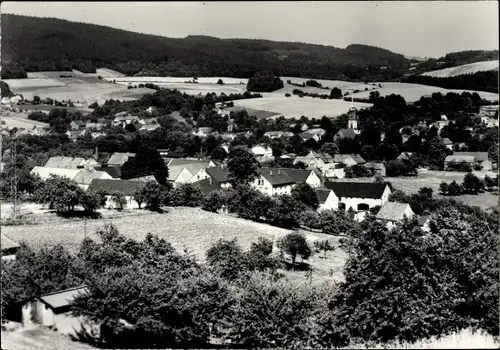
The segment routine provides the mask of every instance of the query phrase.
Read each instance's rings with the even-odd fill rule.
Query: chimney
[[[272,175],[273,177],[273,173],[271,169],[269,173],[271,177]]]

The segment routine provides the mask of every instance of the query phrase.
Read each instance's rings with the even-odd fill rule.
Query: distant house
[[[324,173],[330,167],[334,160],[333,157],[326,153],[322,153],[311,151],[305,156],[299,156],[294,159],[294,164],[301,162],[305,164],[309,169],[316,169]]]
[[[107,166],[114,166],[121,167],[129,158],[130,157],[134,157],[136,153],[122,153],[116,152],[112,154],[107,163]]]
[[[483,171],[484,170],[488,170],[486,171],[492,170],[492,163],[489,159],[488,153],[486,152],[454,152],[453,155],[456,156],[473,156],[475,160],[475,162],[481,166]]]
[[[376,215],[376,219],[384,222],[389,229],[395,226],[397,223],[402,221],[405,217],[409,219],[413,217],[414,213],[411,208],[409,204],[405,203],[391,202],[385,202],[379,211]]]
[[[70,125],[71,130],[78,131],[84,129],[85,129],[85,122],[84,122],[80,120],[75,120],[71,122]]]
[[[448,138],[442,138],[439,142],[447,148],[451,150],[453,149],[453,142]]]
[[[20,245],[11,240],[2,233],[1,236],[1,258],[2,262],[15,260],[17,251],[19,250],[20,246]]]
[[[229,170],[224,166],[221,166],[217,167],[212,167],[206,168],[206,172],[208,176],[212,181],[213,183],[217,183],[222,189],[227,189],[232,186],[231,185],[228,179],[229,174]]]
[[[427,215],[428,216],[421,216],[417,219],[419,227],[425,232],[430,232],[430,225],[431,217]]]
[[[69,157],[55,156],[57,157],[52,157],[46,162],[45,167],[50,168],[74,169],[78,169],[86,167],[92,167],[99,166],[99,163],[92,158],[86,159],[79,157]]]
[[[450,169],[452,165],[453,164],[460,163],[464,163],[469,165],[473,167],[477,164],[474,156],[464,155],[450,155],[445,158],[444,162],[444,166],[445,170]]]
[[[210,178],[205,178],[207,179],[200,180],[193,183],[195,185],[199,186],[203,195],[207,195],[208,193],[222,189],[219,183],[215,181],[214,181]]]
[[[160,128],[160,125],[156,123],[148,123],[146,124],[139,124],[141,125],[138,129],[138,130],[147,131],[152,131],[157,129]]]
[[[77,131],[73,130],[72,131],[68,130],[65,134],[71,141],[75,142],[78,138],[78,137],[82,136],[81,131]]]
[[[22,321],[24,326],[28,326],[36,324],[55,328],[59,332],[63,334],[74,335],[81,330],[88,327],[82,318],[73,316],[70,310],[70,305],[72,301],[76,296],[87,292],[87,289],[84,285],[79,287],[63,290],[33,298],[25,303],[22,307]]]
[[[90,129],[99,131],[102,130],[103,126],[101,123],[87,122],[85,125],[85,129],[92,130]]]
[[[348,210],[350,207],[355,211],[365,211],[376,206],[381,206],[388,201],[391,191],[388,185],[384,183],[366,182],[334,182],[328,181],[324,183],[324,187],[333,191],[336,197],[334,203],[336,208]]]
[[[216,166],[214,162],[209,160],[209,161],[193,159],[194,160],[186,159],[178,159],[174,158],[166,161],[166,163],[169,169],[169,174],[168,181],[175,185],[181,183],[191,183],[208,178],[209,177],[206,171],[207,168]]]
[[[386,168],[384,164],[382,163],[375,163],[369,162],[371,163],[365,163],[364,166],[367,169],[371,171],[373,175],[387,176],[386,175]]]
[[[296,185],[300,183],[307,183],[312,187],[317,187],[321,185],[321,180],[317,174],[312,170],[308,170],[284,168],[273,168],[263,167],[258,169],[259,176],[253,181],[252,186],[261,192],[271,196],[285,194],[291,194],[291,189]]]
[[[263,135],[266,137],[269,137],[270,139],[283,138],[289,138],[293,136],[294,135],[292,132],[278,131],[269,131],[271,132],[267,132]]]
[[[37,127],[35,124],[31,130],[31,135],[38,136],[44,136],[48,134],[48,132],[45,128]]]
[[[333,210],[337,209],[336,203],[336,199],[335,195],[332,190],[326,189],[315,189],[319,205],[318,210],[318,211],[329,210]]]
[[[113,179],[120,179],[121,177],[121,169],[120,167],[116,167],[105,166],[101,167],[95,167],[95,170],[108,173]]]
[[[309,129],[299,134],[303,141],[307,141],[308,140],[313,139],[317,142],[319,142],[325,134],[326,133],[324,129],[320,128],[312,128],[314,129]]]
[[[346,129],[342,129],[337,132],[334,136],[334,141],[336,142],[340,139],[346,138],[349,139],[354,139],[356,135],[356,133],[354,129],[350,128]]]
[[[105,206],[107,208],[117,208],[116,204],[111,197],[113,193],[118,192],[122,193],[125,197],[127,203],[121,208],[126,209],[134,209],[139,207],[138,203],[133,199],[133,196],[136,191],[141,189],[146,183],[142,181],[132,180],[106,179],[93,179],[90,184],[87,190],[89,191],[100,192],[106,193],[106,198],[107,198]]]
[[[210,127],[199,127],[197,131],[193,131],[192,134],[196,136],[202,137],[206,137],[212,133],[213,129]]]
[[[39,175],[42,180],[46,180],[50,178],[51,175],[54,175],[69,178],[67,179],[73,180],[76,176],[81,170],[82,169],[74,169],[58,168],[46,167],[35,166],[30,172],[30,174],[35,175]]]
[[[273,159],[272,150],[269,146],[265,147],[258,145],[259,146],[254,146],[251,150],[251,151],[254,155],[257,161],[262,162]]]
[[[320,137],[318,135],[314,134],[312,134],[304,132],[305,133],[300,133],[299,136],[304,142],[309,140],[313,140],[317,142],[318,142],[320,141]]]
[[[73,179],[77,184],[85,190],[86,190],[94,179],[107,179],[115,181],[107,172],[100,171],[96,171],[93,169],[81,169],[76,175]]]
[[[334,165],[339,164],[344,164],[342,165],[347,166],[362,165],[366,163],[366,161],[358,154],[335,154],[333,158],[333,162],[332,162]]]

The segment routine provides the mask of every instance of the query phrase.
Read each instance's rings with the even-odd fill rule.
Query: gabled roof
[[[313,129],[309,129],[302,133],[306,134],[310,134],[323,135],[327,132],[324,129],[320,128],[311,128]]]
[[[108,173],[112,178],[116,179],[120,179],[121,177],[121,168],[119,167],[97,167],[93,168],[97,171],[100,171]]]
[[[177,166],[169,166],[168,169],[169,175],[167,179],[169,181],[175,181],[177,178],[181,173],[184,170],[188,171],[191,175],[192,176],[194,176],[194,174],[189,171],[186,167],[185,165],[181,165]]]
[[[0,246],[2,251],[14,248],[19,248],[20,246],[20,245],[11,240],[2,233],[1,236]]]
[[[311,170],[300,169],[284,168],[276,168],[278,169],[282,172],[284,172],[289,176],[296,182],[294,183],[301,183],[306,182],[307,179],[313,171]]]
[[[400,160],[405,159],[410,159],[413,155],[413,153],[411,152],[403,152],[396,158]]]
[[[130,157],[136,156],[135,155],[135,153],[122,153],[116,152],[112,154],[107,163],[109,165],[120,166],[124,164],[128,159]]]
[[[430,216],[428,215],[424,215],[426,216],[422,216],[418,217],[417,221],[419,226],[423,226],[430,218]]]
[[[441,140],[441,144],[446,145],[450,145],[454,143],[448,138],[442,138]]]
[[[56,309],[69,306],[72,301],[79,293],[85,293],[89,290],[84,286],[64,290],[48,294],[41,296],[38,299],[53,309]]]
[[[290,176],[283,170],[278,168],[259,168],[258,173],[268,181],[270,182],[272,186],[279,186],[296,183],[295,179]]]
[[[445,162],[462,162],[473,163],[475,162],[475,158],[474,156],[458,155],[450,155],[445,158]]]
[[[366,198],[380,199],[387,185],[388,184],[383,183],[367,182],[332,182],[328,181],[324,183],[324,187],[333,191],[337,197]]]
[[[474,157],[476,161],[481,162],[485,161],[489,159],[488,154],[487,152],[454,152],[453,155],[462,156],[472,156]]]
[[[127,196],[132,196],[135,192],[137,190],[141,189],[146,183],[142,181],[133,180],[97,179],[93,179],[88,187],[88,191],[102,191],[109,195],[113,194],[115,192],[120,192]]]
[[[218,167],[208,167],[210,168],[206,168],[206,171],[209,176],[215,181],[219,183],[229,182],[228,181],[228,179],[229,171],[227,167],[222,167],[224,168]]]
[[[204,179],[193,183],[199,186],[203,194],[205,195],[211,192],[222,189],[219,183],[215,181],[210,181],[210,179]]]
[[[385,202],[379,211],[376,215],[376,218],[382,220],[395,221],[399,221],[403,219],[405,214],[409,209],[411,213],[411,208],[409,204],[405,203],[391,202]]]
[[[80,170],[73,180],[78,184],[83,185],[88,185],[95,179],[112,179],[112,178],[108,173],[101,171],[89,170],[83,169],[85,170]]]
[[[357,164],[361,164],[365,163],[365,161],[360,155],[354,154],[335,154],[333,158],[333,161],[337,163],[344,163],[347,159],[352,158]]]
[[[59,156],[55,157],[51,157],[46,163],[44,167],[53,168],[77,169],[78,166],[82,165],[86,162],[83,158],[79,157],[64,157]]]
[[[351,128],[347,128],[349,129],[340,129],[338,133],[337,134],[339,137],[344,138],[354,139],[356,135],[355,131]]]
[[[318,200],[318,201],[320,204],[324,204],[332,191],[328,189],[316,189],[316,192],[315,190]]]
[[[30,173],[39,175],[42,179],[47,179],[49,178],[51,174],[59,176],[66,177],[72,180],[74,179],[81,170],[82,169],[75,169],[55,168],[45,167],[35,166],[31,171]]]
[[[301,133],[298,135],[303,139],[310,140],[308,139],[313,139],[316,135],[317,134],[312,134],[305,132]]]

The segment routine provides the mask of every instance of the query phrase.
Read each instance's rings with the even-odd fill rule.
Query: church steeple
[[[358,129],[358,118],[356,114],[357,109],[354,106],[353,98],[351,95],[351,106],[348,113],[348,128],[350,128],[357,132]]]

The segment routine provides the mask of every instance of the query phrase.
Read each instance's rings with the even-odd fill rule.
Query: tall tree
[[[247,184],[255,179],[258,175],[257,168],[258,170],[258,163],[252,153],[246,148],[242,146],[238,146],[231,149],[229,153],[228,166],[229,174],[228,178],[231,183],[235,186],[238,184]]]
[[[129,158],[123,165],[121,169],[121,179],[131,179],[140,177],[153,175],[159,183],[165,185],[169,173],[164,161],[156,148],[148,145],[141,145],[135,155],[135,156]]]

